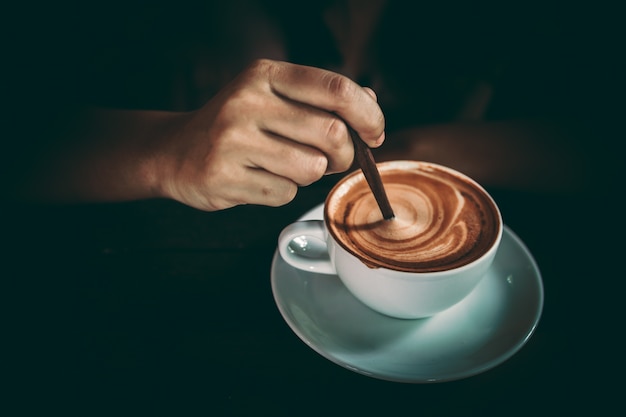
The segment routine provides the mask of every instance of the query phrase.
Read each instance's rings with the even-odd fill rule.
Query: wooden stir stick
[[[370,149],[349,125],[348,129],[354,144],[355,150],[355,154],[358,164],[361,169],[378,205],[385,220],[390,220],[394,218],[394,214],[385,191],[382,181],[372,154]]]

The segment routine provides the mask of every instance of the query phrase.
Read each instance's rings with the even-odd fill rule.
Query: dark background
[[[339,176],[331,176],[301,191],[293,202],[281,208],[243,207],[207,214],[170,201],[147,201],[109,204],[51,205],[6,201],[1,208],[2,380],[2,415],[157,415],[369,415],[382,414],[449,415],[608,414],[617,409],[622,384],[623,270],[617,268],[623,246],[621,167],[621,71],[618,66],[621,43],[614,12],[597,3],[561,6],[552,2],[473,5],[450,3],[407,5],[392,1],[363,81],[382,80],[381,98],[390,132],[407,126],[451,122],[471,80],[486,79],[498,86],[485,120],[532,118],[581,123],[593,134],[575,145],[600,173],[591,189],[561,192],[490,188],[508,225],[520,236],[535,256],[543,275],[546,296],[543,316],[535,334],[518,354],[497,368],[465,380],[431,385],[398,384],[364,377],[327,361],[300,341],[284,323],[272,299],[268,272],[279,231],[321,201]],[[3,184],[11,181],[25,151],[43,149],[48,140],[37,134],[67,106],[78,102],[137,108],[187,110],[199,106],[227,76],[243,68],[241,33],[220,16],[244,16],[247,9],[201,2],[150,3],[28,4],[3,7],[3,117],[7,121],[2,140]],[[285,33],[294,33],[296,16],[306,35],[289,36],[289,49],[294,61],[333,68],[337,58],[313,12],[325,6],[276,1],[263,4]],[[193,80],[193,69],[208,54],[215,57],[222,75],[200,86]]]

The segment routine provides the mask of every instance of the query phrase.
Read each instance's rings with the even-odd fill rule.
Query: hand
[[[317,68],[265,60],[261,60],[254,63],[201,109],[182,116],[177,127],[162,145],[158,159],[159,184],[164,195],[202,210],[219,210],[241,204],[257,204],[275,206],[286,204],[295,197],[298,187],[310,184],[328,173],[345,171],[351,166],[354,155],[353,146],[345,123],[353,127],[370,147],[377,147],[384,141],[384,117],[371,90],[359,86],[344,76]]]

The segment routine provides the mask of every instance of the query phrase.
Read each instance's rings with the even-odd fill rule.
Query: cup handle
[[[316,273],[334,275],[336,272],[329,257],[325,238],[326,233],[323,220],[306,220],[295,222],[286,227],[279,236],[278,242],[278,248],[282,258],[289,264],[294,267],[303,270]]]

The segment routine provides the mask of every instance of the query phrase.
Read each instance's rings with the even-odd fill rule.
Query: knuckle
[[[222,110],[234,116],[240,116],[242,109],[253,107],[258,100],[256,92],[252,89],[244,85],[236,88],[230,93],[230,95],[224,104]]]
[[[233,91],[229,96],[219,107],[216,112],[215,119],[217,125],[223,126],[233,122],[238,119],[240,106],[245,105],[246,99],[246,94],[245,89],[240,88]]]
[[[348,136],[348,132],[345,123],[338,118],[334,117],[330,118],[325,129],[325,142],[331,149],[335,150],[341,148],[345,143]]]
[[[280,78],[285,69],[284,65],[282,63],[268,59],[256,59],[249,64],[245,72],[245,79],[249,82],[257,84],[260,83],[266,85],[272,86],[273,80]]]
[[[311,170],[314,181],[315,181],[323,177],[326,172],[328,168],[328,160],[325,155],[321,155],[313,159],[312,168]]]
[[[308,159],[306,167],[303,171],[302,179],[299,182],[299,184],[304,186],[309,185],[323,177],[327,170],[328,166],[328,159],[323,155],[318,155]]]
[[[333,153],[331,158],[329,158],[328,165],[326,172],[327,174],[334,173],[343,172],[351,168],[354,158],[354,148],[350,141],[350,144],[338,151]]]
[[[332,73],[328,76],[327,83],[328,89],[330,93],[334,96],[337,101],[337,104],[341,106],[353,99],[355,95],[356,91],[356,85],[349,79],[341,75]]]
[[[352,165],[353,161],[353,154],[350,155],[352,156],[340,159],[335,165],[335,170],[339,172],[343,172],[348,170]]]
[[[256,59],[251,62],[248,66],[247,71],[254,74],[267,74],[273,70],[275,62],[268,59]]]
[[[353,158],[352,156],[346,156],[344,157],[336,158],[333,162],[329,170],[328,169],[328,173],[333,173],[344,172],[346,171],[352,166]]]

